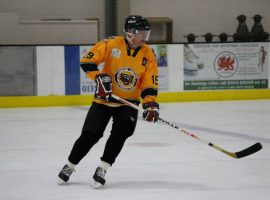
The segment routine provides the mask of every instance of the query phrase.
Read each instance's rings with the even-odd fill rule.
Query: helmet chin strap
[[[124,32],[126,35],[126,39],[131,40],[133,39],[135,35],[132,33],[128,32]]]
[[[133,42],[134,34],[127,32],[125,32],[127,41],[128,41],[131,48],[137,48],[137,47]]]

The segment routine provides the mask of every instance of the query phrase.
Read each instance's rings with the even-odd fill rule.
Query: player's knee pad
[[[133,135],[133,134],[135,130],[136,124],[133,124],[127,121],[120,126],[116,127],[112,129],[112,133],[117,135],[122,138],[125,139]]]
[[[86,141],[93,140],[97,140],[97,141],[101,138],[103,137],[103,132],[99,132],[87,131],[83,130],[81,136],[82,139]]]

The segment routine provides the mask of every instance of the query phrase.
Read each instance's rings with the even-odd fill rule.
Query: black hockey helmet
[[[135,15],[131,15],[127,17],[125,23],[125,32],[128,32],[128,30],[132,29],[140,31],[150,31],[150,25],[148,21],[146,21],[148,20],[142,17],[143,16]]]
[[[144,40],[148,40],[150,32],[150,25],[146,18],[143,17],[138,15],[131,15],[126,18],[125,23],[124,32],[127,33],[135,35],[136,34],[139,32],[143,32],[146,33],[146,39]]]

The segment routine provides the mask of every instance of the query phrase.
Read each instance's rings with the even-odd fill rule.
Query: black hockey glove
[[[144,111],[143,114],[143,119],[150,122],[156,122],[158,120],[159,116],[159,104],[155,102],[147,102],[149,103],[144,103],[143,106]]]
[[[112,81],[111,76],[110,76],[107,74],[100,74],[96,76],[96,85],[95,98],[104,99],[102,100],[110,101],[111,96],[112,92]]]

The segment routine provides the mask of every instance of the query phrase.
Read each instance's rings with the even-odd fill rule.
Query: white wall
[[[172,55],[168,57],[168,61],[169,65],[168,71],[169,75],[168,74],[169,80],[168,79],[169,84],[169,91],[183,91],[183,79],[184,81],[183,72],[183,64],[184,60],[183,49],[183,45],[168,45],[168,55]]]
[[[265,17],[261,20],[266,32],[270,32],[270,0],[165,0],[132,0],[130,3],[130,9],[132,14],[139,14],[148,17],[169,17],[173,19],[173,42],[184,42],[187,40],[183,36],[189,33],[193,33],[197,35],[203,35],[208,32],[219,35],[222,31],[231,34],[235,33],[238,24],[236,17],[241,14],[244,14],[248,17],[247,22],[250,30],[253,24],[253,20],[252,17],[256,14],[260,14]],[[199,41],[204,41],[203,37],[196,40]]]
[[[251,30],[253,23],[252,17],[256,14],[260,14],[264,16],[262,23],[265,29],[265,31],[270,32],[270,0],[165,0],[119,0],[117,5],[119,9],[122,9],[119,15],[123,18],[129,13],[142,15],[146,17],[169,17],[173,19],[173,42],[184,42],[187,40],[182,36],[192,32],[199,35],[204,35],[207,31],[218,35],[222,32],[233,34],[236,30],[238,24],[236,17],[241,14],[245,14],[248,18],[247,23]],[[98,18],[100,22],[100,35],[102,39],[104,35],[104,0],[16,0],[0,0],[0,13],[12,13],[16,15],[19,21],[30,20],[36,20],[44,18],[68,18],[78,20],[83,20],[86,18]],[[117,19],[119,25],[118,30],[119,34],[121,33],[123,23],[121,19]],[[2,27],[0,22],[0,31],[4,26],[16,31],[16,29],[12,29],[13,26],[8,26],[6,22]],[[196,41],[204,41],[202,37]],[[4,21],[8,21],[10,19],[3,19]]]
[[[84,20],[88,18],[99,18],[99,29],[100,35],[104,35],[104,2],[99,0],[21,0],[0,0],[0,44],[23,44],[27,43],[34,44],[42,44],[41,42],[32,41],[32,38],[43,41],[49,41],[49,42],[43,42],[43,44],[73,44],[75,43],[80,44],[84,44],[95,43],[97,39],[96,33],[91,32],[93,27]],[[41,19],[68,19],[75,20],[75,22],[66,26],[64,23],[63,27],[59,22],[57,26],[49,26],[49,24],[42,26],[39,24],[27,23],[30,21],[37,21]],[[61,31],[62,37],[56,37],[60,31]],[[9,34],[9,38],[4,36]],[[48,39],[45,37],[52,37]],[[61,27],[62,30],[58,31]],[[46,26],[48,30],[46,32]],[[49,30],[50,34],[47,34]],[[55,32],[55,35],[51,34]],[[62,41],[66,38],[66,41]],[[51,42],[48,40],[55,41]],[[42,31],[43,28],[44,34]]]
[[[268,61],[268,65],[270,65],[270,45],[267,47],[269,47],[267,53]],[[268,66],[268,88],[270,88],[270,70]]]
[[[65,95],[65,78],[64,47],[62,46],[38,46],[37,48],[36,46],[36,50],[37,78],[37,94],[38,96],[61,95]]]
[[[0,37],[0,44],[7,45],[35,45],[44,44],[48,45],[55,44],[75,44],[96,43],[98,40],[98,20],[79,20],[65,21],[57,20],[49,21],[31,20],[19,21],[17,14],[13,13],[0,13],[0,28]]]
[[[102,18],[103,16],[104,4],[103,0],[0,0],[0,12],[5,12],[14,13],[18,14],[20,20],[37,20],[43,18],[61,18],[82,19],[94,17]]]

